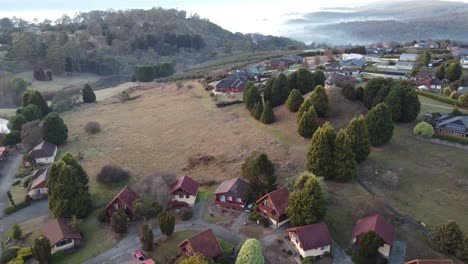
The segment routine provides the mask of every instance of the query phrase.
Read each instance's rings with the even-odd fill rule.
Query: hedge
[[[439,133],[435,133],[433,136],[433,138],[437,138],[442,140],[446,140],[447,141],[461,144],[466,145],[468,145],[468,139],[466,138],[462,138],[448,135]]]
[[[458,104],[458,100],[453,99],[445,96],[423,91],[416,89],[416,93],[419,95],[421,95],[435,100],[453,105],[457,106]]]
[[[17,211],[30,205],[30,202],[24,201],[20,203],[19,203],[14,206],[10,206],[6,208],[5,208],[4,212],[6,215],[11,214]]]

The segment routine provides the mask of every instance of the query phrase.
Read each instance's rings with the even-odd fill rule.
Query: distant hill
[[[304,14],[301,18],[292,19],[287,22],[286,26],[304,26],[306,31],[303,36],[296,38],[306,41],[322,41],[334,44],[366,43],[373,42],[398,41],[403,42],[422,39],[443,39],[468,40],[467,30],[468,26],[468,4],[459,2],[436,1],[401,1],[379,2],[356,8],[348,8],[336,11],[332,10]]]

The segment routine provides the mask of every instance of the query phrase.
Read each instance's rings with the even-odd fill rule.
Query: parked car
[[[254,204],[252,203],[250,204],[248,204],[248,205],[244,207],[244,211],[249,213],[252,212]]]
[[[132,253],[133,257],[138,260],[143,262],[144,261],[147,259],[146,256],[144,256],[142,252],[140,251],[142,250],[134,250]]]

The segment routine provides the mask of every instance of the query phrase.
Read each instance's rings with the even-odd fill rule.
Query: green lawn
[[[233,244],[229,242],[219,238],[217,239],[220,245],[223,250],[224,251],[231,250],[234,246]]]
[[[18,223],[22,230],[24,241],[24,243],[20,246],[32,246],[34,242],[35,239],[41,235],[40,232],[40,228],[45,224],[48,219],[47,216],[41,216],[39,217],[30,219],[27,221],[20,223]],[[12,231],[11,229],[4,233],[2,240],[3,241],[7,240],[5,239],[12,236]]]
[[[205,206],[203,209],[203,213],[202,217],[204,221],[208,222],[208,223],[221,225],[228,224],[232,221],[233,217],[230,213],[221,213],[221,211],[217,212],[213,212],[213,216],[210,215],[210,208],[209,210],[210,205],[214,200],[215,199],[214,195],[209,195],[206,201]]]
[[[178,254],[180,250],[178,246],[182,241],[192,236],[198,232],[191,230],[184,230],[186,231],[177,232],[173,233],[165,242],[158,245],[155,250],[153,254],[148,254],[158,263],[169,263],[170,260]]]
[[[453,108],[455,108],[455,106],[435,100],[424,96],[418,95],[419,99],[421,103],[421,109],[419,117],[421,118],[425,113],[438,112],[442,114],[446,114],[450,113]],[[468,112],[468,110],[460,108],[458,108],[462,111]],[[426,105],[429,104],[431,105]]]

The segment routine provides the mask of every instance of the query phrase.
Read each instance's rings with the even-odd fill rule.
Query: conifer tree
[[[43,121],[43,139],[48,142],[57,145],[61,145],[67,140],[68,136],[68,129],[63,120],[57,113],[53,112],[45,117]]]
[[[292,112],[297,112],[299,109],[304,100],[304,99],[298,89],[293,89],[290,93],[288,98],[286,102],[286,107]]]
[[[318,128],[317,115],[315,111],[313,106],[309,108],[309,110],[302,117],[298,125],[298,131],[301,136],[305,138],[311,138],[315,132]]]
[[[262,249],[260,244],[258,240],[251,238],[252,239],[247,239],[243,244],[240,250],[236,259],[236,264],[264,264],[264,259]]]
[[[321,86],[325,85],[326,77],[323,71],[319,69],[316,69],[314,73],[314,85],[318,85]]]
[[[461,245],[463,240],[462,232],[459,227],[455,221],[449,221],[448,223],[437,227],[434,231],[430,236],[430,241],[433,248],[445,254],[451,255],[455,254]]]
[[[403,90],[403,95],[401,103],[401,116],[399,120],[401,122],[412,122],[416,119],[420,112],[420,105],[421,105],[417,94],[415,90],[416,89],[414,89],[410,87],[406,86],[402,88]]]
[[[316,112],[319,117],[326,117],[328,114],[329,108],[329,104],[327,95],[324,87],[322,86],[316,86],[309,99],[311,100],[312,105],[313,105]]]
[[[357,164],[354,155],[352,151],[350,139],[348,135],[345,130],[340,130],[336,138],[335,145],[336,145],[335,154],[335,175],[333,178],[333,180],[341,182],[347,182],[353,180],[357,173]]]
[[[443,64],[441,64],[438,68],[435,74],[435,77],[439,79],[439,80],[443,80],[445,77],[445,65]]]
[[[306,166],[308,171],[310,171],[316,175],[322,177],[326,180],[333,179],[335,172],[335,142],[336,134],[334,129],[331,124],[327,122],[314,133],[311,140],[311,146],[309,151],[307,155],[307,162]]]
[[[308,112],[311,107],[313,106],[311,101],[309,97],[308,99],[305,99],[301,105],[298,111],[297,118],[298,125],[303,115]]]
[[[461,260],[467,263],[468,263],[468,236],[467,234],[463,240],[462,244],[460,245],[458,250],[457,257]]]
[[[142,245],[143,250],[148,251],[152,251],[153,249],[154,243],[154,239],[152,230],[150,229],[148,224],[142,224],[140,227],[139,233],[140,241]]]
[[[450,81],[453,82],[460,79],[462,75],[462,68],[459,63],[450,63],[447,69],[445,77]]]
[[[249,200],[255,201],[259,198],[265,194],[275,190],[277,186],[275,173],[275,169],[273,164],[265,153],[261,153],[260,155],[253,155],[247,158],[242,167],[242,177],[249,181],[249,185],[248,196]]]
[[[86,84],[83,89],[82,92],[82,96],[84,104],[85,103],[91,103],[96,101],[96,96],[92,88],[89,84]]]
[[[46,101],[42,96],[40,92],[36,90],[29,89],[24,92],[23,97],[23,107],[25,107],[31,104],[35,105],[39,109],[41,110],[42,116],[46,116],[50,111],[50,109]]]
[[[27,121],[32,121],[42,119],[42,112],[36,105],[30,104],[29,105],[19,110],[20,114],[24,116],[25,117]]]
[[[49,239],[43,236],[40,237],[35,239],[34,243],[31,249],[32,249],[32,253],[35,259],[41,264],[50,264],[51,262],[51,247]]]
[[[23,125],[28,122],[26,118],[21,114],[17,114],[11,118],[8,124],[8,128],[13,131],[21,131]]]
[[[346,129],[348,135],[350,140],[350,145],[355,157],[356,162],[359,163],[367,159],[367,158],[370,153],[370,146],[371,146],[369,137],[369,133],[365,118],[361,115],[362,116],[353,118]]]
[[[111,226],[115,233],[122,234],[126,232],[128,228],[128,217],[125,212],[122,208],[119,208],[111,217]]]
[[[261,102],[259,102],[254,109],[253,113],[253,117],[257,120],[260,120],[261,116],[263,112],[263,103]]]
[[[175,217],[172,213],[168,211],[163,211],[165,212],[160,213],[158,217],[158,220],[161,231],[161,233],[166,234],[164,235],[169,236],[173,233],[175,225]]]
[[[390,108],[393,121],[397,121],[401,119],[402,113],[402,102],[403,92],[401,88],[399,87],[395,87],[389,93],[385,100],[386,105]]]
[[[265,124],[270,124],[274,122],[275,120],[275,118],[274,113],[270,104],[270,102],[266,102],[265,106],[264,106],[262,114],[260,118],[260,121]]]
[[[274,107],[278,106],[284,103],[287,99],[289,95],[290,91],[289,84],[287,78],[284,74],[280,73],[276,78],[271,88],[271,105]]]
[[[253,85],[254,84],[250,82],[251,86],[247,91],[247,94],[244,103],[245,104],[247,109],[250,111],[253,109],[256,103],[261,102],[261,96],[258,90],[258,88]]]
[[[379,146],[388,143],[392,137],[393,133],[393,123],[391,115],[391,111],[385,103],[381,103],[371,109],[368,113],[365,119],[368,127],[370,143],[374,146]]]

